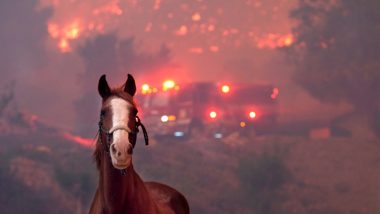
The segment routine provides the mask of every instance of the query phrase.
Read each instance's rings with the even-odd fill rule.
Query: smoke
[[[73,50],[73,44],[80,38],[84,41],[89,38],[92,38],[94,34],[97,34],[107,32],[115,28],[117,21],[125,11],[127,7],[131,7],[134,5],[127,1],[122,3],[118,0],[114,0],[68,1],[40,0],[39,8],[52,8],[54,12],[53,13],[47,24],[47,28],[50,36],[54,41],[56,47],[63,52],[69,52]]]
[[[97,116],[96,108],[91,114],[89,109],[99,106],[97,95],[89,96],[96,92],[96,85],[100,75],[106,73],[111,84],[122,84],[129,72],[138,78],[153,71],[155,75],[144,76],[144,81],[160,81],[164,78],[175,78],[180,81],[189,78],[196,80],[225,79],[229,74],[240,77],[235,80],[249,80],[253,72],[256,78],[267,80],[277,75],[267,74],[260,71],[266,71],[267,63],[263,64],[261,59],[262,51],[248,52],[254,57],[247,57],[246,49],[257,49],[256,44],[259,41],[268,61],[271,50],[266,49],[275,41],[283,39],[281,35],[288,35],[288,26],[273,20],[283,16],[292,3],[280,2],[271,1],[267,3],[253,4],[243,1],[236,3],[229,1],[212,2],[204,1],[137,1],[133,0],[121,1],[117,0],[69,1],[43,0],[22,0],[18,1],[4,0],[0,2],[0,26],[2,30],[0,37],[0,69],[1,75],[0,86],[11,80],[16,80],[15,93],[15,100],[20,108],[37,115],[46,123],[70,131],[80,127],[93,127],[95,119],[89,122],[85,119],[88,115]],[[181,69],[167,68],[170,61],[176,62]],[[174,32],[183,27],[187,29],[185,35],[178,35]],[[191,53],[193,49],[202,50],[202,54]],[[277,9],[273,14],[268,12],[274,5]],[[239,75],[231,74],[237,70]],[[237,17],[235,11],[241,11]]]
[[[0,84],[1,91],[0,96],[0,133],[12,131],[16,129],[29,129],[32,117],[28,116],[19,109],[17,103],[17,91],[25,90],[31,92],[34,90],[29,87],[31,82],[30,77],[36,75],[37,72],[42,69],[45,63],[47,55],[44,48],[44,44],[48,35],[45,29],[45,23],[51,14],[49,9],[37,11],[36,13],[35,8],[37,1],[33,0],[21,0],[19,1],[5,0],[0,1],[0,29],[2,29],[0,36],[0,75],[1,73]]]
[[[75,102],[77,117],[77,122],[78,126],[76,129],[79,133],[88,136],[93,135],[96,127],[100,105],[100,98],[97,91],[97,86],[98,80],[102,74],[106,74],[109,84],[114,86],[123,84],[126,80],[127,74],[130,73],[135,76],[152,73],[166,66],[170,66],[170,50],[164,45],[155,53],[142,53],[137,50],[137,44],[134,38],[120,39],[114,34],[107,34],[96,37],[94,40],[89,41],[78,50],[80,56],[83,60],[85,68],[85,72],[79,77],[79,81],[83,89],[83,96]]]
[[[3,115],[6,108],[10,105],[14,98],[14,83],[13,83],[8,86],[4,87],[6,88],[1,90],[3,92],[0,95],[0,117],[1,119]]]
[[[45,26],[45,22],[49,19],[50,10],[42,10],[37,13],[34,9],[37,2],[34,0],[22,0],[18,1],[8,0],[2,0],[0,3],[0,27],[2,30],[0,36],[1,49],[0,50],[0,69],[2,76],[0,82],[3,82],[16,78],[18,73],[29,73],[42,67],[46,54],[44,50],[44,43],[47,37]]]
[[[30,131],[33,127],[37,118],[33,115],[29,115],[24,112],[20,111],[15,101],[14,91],[15,85],[13,81],[1,88],[0,99],[0,133],[25,133]]]

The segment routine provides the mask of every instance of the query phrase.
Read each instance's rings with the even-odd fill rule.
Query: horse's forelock
[[[136,106],[136,104],[134,100],[133,96],[123,90],[124,86],[120,86],[122,87],[119,87],[111,89],[111,94],[105,99],[103,99],[103,105],[104,103],[107,99],[108,98],[114,96],[120,97],[121,98],[132,104],[134,106]]]

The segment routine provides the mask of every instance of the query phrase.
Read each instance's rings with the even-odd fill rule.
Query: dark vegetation
[[[2,158],[0,170],[0,183],[1,187],[0,198],[0,208],[3,213],[74,213],[78,210],[83,210],[90,201],[94,188],[96,180],[96,176],[89,151],[76,144],[67,141],[56,136],[49,136],[38,134],[22,135],[6,135],[0,136],[0,154]]]
[[[271,153],[265,152],[264,154],[245,157],[241,160],[238,169],[241,185],[244,190],[245,201],[255,213],[284,213],[281,205],[284,199],[282,186],[291,179],[290,174],[281,156],[277,153]]]
[[[218,142],[171,142],[159,142],[148,147],[138,143],[134,157],[134,166],[144,180],[155,180],[169,184],[183,192],[188,198],[193,213],[234,213],[237,209],[241,213],[273,213],[281,208],[282,200],[282,187],[289,179],[289,172],[285,166],[282,155],[272,152],[259,154],[251,149],[243,150]],[[0,154],[2,158],[0,170],[1,191],[0,196],[0,207],[4,213],[66,213],[86,213],[94,191],[97,180],[97,175],[91,155],[91,150],[67,141],[56,135],[50,135],[33,133],[27,136],[15,135],[0,136]]]
[[[380,44],[379,40],[380,36],[380,2],[376,0],[364,0],[359,2],[354,0],[344,0],[340,1],[328,0],[299,0],[298,6],[290,13],[290,17],[297,23],[293,28],[293,33],[296,37],[295,42],[291,47],[285,48],[289,61],[295,70],[294,80],[314,97],[324,102],[336,103],[343,102],[350,103],[354,108],[354,112],[346,116],[361,116],[379,137],[380,133],[380,102]]]

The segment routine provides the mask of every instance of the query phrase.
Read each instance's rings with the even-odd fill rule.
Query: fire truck
[[[137,97],[144,121],[150,132],[157,136],[189,137],[190,136],[207,136],[218,139],[222,138],[232,133],[237,132],[244,135],[271,133],[276,124],[277,114],[277,98],[279,94],[279,89],[270,85],[250,84],[232,84],[209,82],[197,82],[182,84],[178,84],[171,80],[166,80],[161,87],[155,87],[148,84],[142,84],[140,92]]]

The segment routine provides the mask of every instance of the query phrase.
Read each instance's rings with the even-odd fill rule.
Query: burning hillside
[[[167,41],[170,47],[174,47],[177,43],[186,41],[190,44],[186,48],[190,53],[201,54],[205,52],[214,53],[225,50],[227,46],[239,47],[246,44],[259,48],[274,48],[288,46],[293,43],[293,37],[285,27],[279,26],[278,22],[283,22],[280,18],[293,2],[269,3],[259,0],[241,1],[235,2],[231,5],[226,5],[200,1],[189,2],[183,1],[167,1],[153,0],[142,2],[133,0],[123,1],[116,0],[108,1],[103,0],[89,1],[73,1],[41,0],[38,8],[53,8],[53,15],[47,24],[47,30],[61,52],[68,52],[73,51],[73,45],[78,41],[92,38],[97,35],[119,30],[121,35],[127,35],[136,34],[144,38],[150,34],[171,38],[172,42]],[[139,21],[140,25],[136,27],[133,21],[144,13],[144,17]],[[239,21],[234,17],[234,8],[239,8]],[[264,25],[254,20],[265,18],[269,20]],[[202,37],[205,39],[196,41],[194,37]],[[277,26],[269,30],[267,25]],[[252,16],[252,11],[256,11],[256,16]],[[245,19],[244,26],[240,21]],[[122,28],[128,28],[127,32]]]

